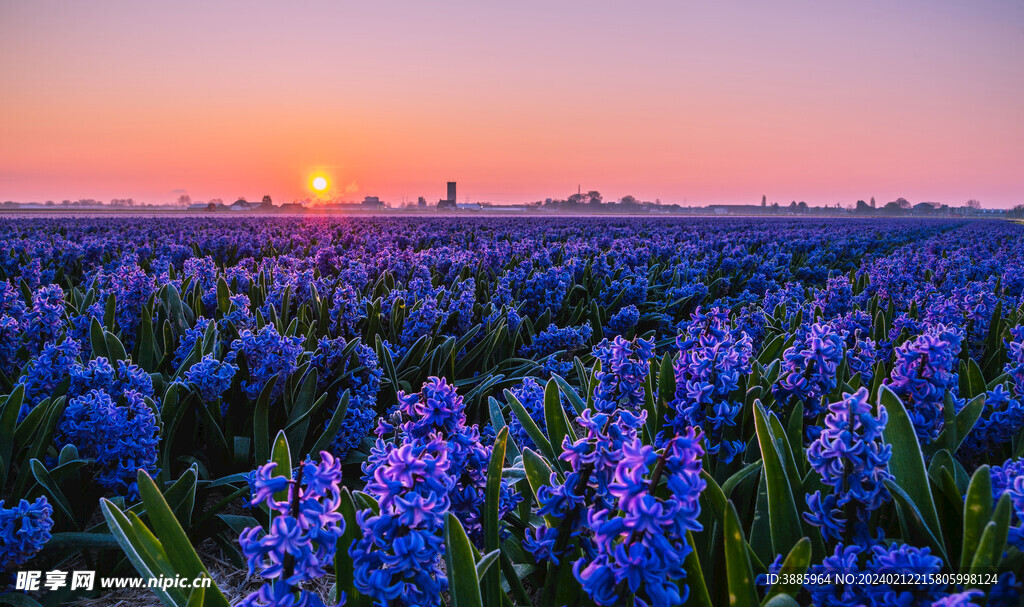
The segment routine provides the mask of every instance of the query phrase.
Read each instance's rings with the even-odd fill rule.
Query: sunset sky
[[[1024,3],[1018,0],[803,2],[425,2],[25,1],[0,0],[0,200],[38,201],[89,198],[170,202],[186,192],[195,200],[273,197],[279,203],[312,196],[312,176],[325,175],[332,195],[355,200],[375,194],[393,203],[423,195],[433,203],[445,195],[445,180],[459,181],[459,201],[522,202],[569,195],[580,186],[614,200],[629,193],[641,199],[686,204],[805,200],[813,204],[851,204],[858,199],[936,201],[957,205],[972,197],[993,208],[1024,203]]]

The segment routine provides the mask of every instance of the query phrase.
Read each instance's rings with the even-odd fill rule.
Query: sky
[[[518,203],[598,189],[606,200],[628,196],[684,205],[806,201],[811,204],[850,205],[859,199],[931,201],[960,205],[972,197],[991,209],[1024,203],[1024,7],[1018,0],[787,1],[772,2],[602,1],[428,2],[101,1],[0,1],[0,200],[30,201],[127,198],[163,204],[186,192],[193,199],[258,200],[267,193],[280,203],[312,196],[312,178],[325,176],[331,197],[355,200],[374,194],[394,204],[424,196],[432,203],[445,196],[445,181],[458,181],[458,200]]]

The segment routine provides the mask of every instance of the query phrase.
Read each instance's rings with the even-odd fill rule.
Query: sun
[[[322,192],[326,190],[328,186],[327,179],[321,176],[319,176],[313,179],[312,184],[313,189],[318,192]]]

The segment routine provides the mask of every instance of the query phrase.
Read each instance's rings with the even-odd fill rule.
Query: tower
[[[452,202],[456,201],[456,181],[448,181],[447,184],[447,196],[446,200]]]

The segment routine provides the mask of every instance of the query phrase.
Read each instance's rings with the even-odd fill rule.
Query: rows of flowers
[[[0,453],[0,605],[51,605],[103,596],[105,590],[18,586],[18,571],[94,570],[110,576],[215,577],[212,586],[157,588],[151,598],[167,605],[651,605],[1020,605],[1024,596],[1024,228],[1012,223],[891,220],[517,219],[149,219],[0,219]],[[223,562],[247,574],[243,583],[210,565]]]

